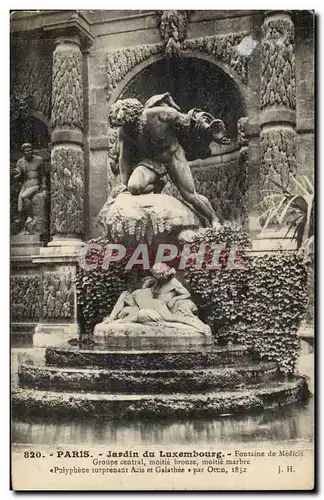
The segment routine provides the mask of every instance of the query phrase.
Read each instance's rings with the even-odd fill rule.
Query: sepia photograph
[[[315,10],[91,10],[12,10],[7,14],[10,27],[10,312],[11,490],[18,491],[313,491],[315,487],[315,312]]]

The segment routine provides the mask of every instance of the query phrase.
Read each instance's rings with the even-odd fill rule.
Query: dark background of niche
[[[23,154],[21,151],[21,145],[27,142],[31,143],[34,149],[48,149],[48,145],[50,141],[50,136],[46,125],[39,120],[33,117],[26,118],[19,118],[11,121],[10,128],[10,150],[13,151],[14,150],[19,151],[21,158]]]
[[[153,95],[170,92],[175,101],[185,113],[195,106],[223,120],[231,137],[237,137],[237,122],[240,117],[245,116],[244,106],[239,92],[231,78],[215,65],[204,60],[193,58],[182,58],[172,63],[164,59],[154,63],[146,68],[138,75],[130,81],[118,98],[137,98],[143,103]]]

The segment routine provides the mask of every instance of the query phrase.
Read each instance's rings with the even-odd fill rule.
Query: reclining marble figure
[[[175,277],[175,270],[169,267],[165,264],[156,264],[151,271],[152,276],[145,278],[142,287],[131,293],[126,291],[121,294],[116,303],[110,315],[103,320],[103,323],[139,323],[143,324],[158,323],[174,323],[183,325],[187,325],[202,333],[210,333],[210,327],[205,324],[195,315],[197,308],[190,298],[189,292]]]

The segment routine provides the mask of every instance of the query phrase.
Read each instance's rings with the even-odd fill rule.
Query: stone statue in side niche
[[[110,315],[104,319],[101,325],[110,324],[110,327],[117,323],[130,323],[153,324],[157,325],[166,324],[170,324],[176,328],[182,327],[186,325],[199,332],[203,333],[210,334],[210,327],[202,322],[196,315],[197,309],[190,297],[190,292],[175,278],[175,270],[162,263],[154,265],[151,271],[152,276],[145,278],[142,287],[131,293],[126,291],[121,294],[114,307]]]
[[[24,143],[21,148],[24,154],[24,156],[18,160],[16,167],[12,172],[14,181],[21,181],[22,183],[18,198],[18,218],[15,222],[21,221],[21,219],[25,219],[23,230],[20,232],[23,234],[44,234],[47,229],[47,212],[46,207],[47,191],[45,170],[43,160],[41,157],[34,154],[31,143]]]
[[[212,141],[222,144],[227,144],[232,141],[226,135],[226,129],[222,120],[215,119],[212,115],[197,109],[192,109],[186,114],[182,113],[180,109],[173,100],[169,93],[151,97],[144,106],[136,99],[126,99],[117,101],[111,108],[109,118],[112,127],[120,127],[119,135],[120,145],[119,168],[122,181],[132,195],[138,195],[150,193],[160,193],[164,186],[164,177],[168,174],[173,184],[177,187],[185,202],[193,208],[205,226],[219,226],[218,218],[207,198],[196,192],[193,177],[186,156],[188,150],[198,158],[207,157],[206,151]]]

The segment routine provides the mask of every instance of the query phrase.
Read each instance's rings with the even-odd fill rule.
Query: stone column
[[[261,58],[260,113],[260,184],[261,198],[277,189],[270,179],[274,180],[282,186],[287,188],[291,176],[296,174],[297,163],[296,158],[297,138],[296,127],[296,88],[295,65],[295,28],[289,11],[266,11],[261,30]],[[291,241],[290,237],[285,237],[286,230],[279,233],[269,229],[259,236],[259,248],[263,250],[274,250],[282,248],[295,249],[295,243]]]
[[[56,38],[53,57],[52,94],[52,124],[53,130],[51,138],[52,142],[51,165],[51,211],[50,215],[51,227],[52,245],[60,244],[69,240],[81,239],[84,231],[84,168],[83,135],[84,120],[83,111],[83,55],[80,48],[80,40],[78,36]]]
[[[40,323],[35,327],[34,345],[45,346],[58,344],[78,335],[79,331],[77,320],[76,297],[74,282],[79,253],[83,246],[84,228],[84,201],[85,197],[84,174],[84,100],[83,67],[84,56],[82,50],[87,47],[90,39],[83,26],[78,18],[78,14],[74,14],[69,30],[57,26],[51,33],[54,43],[52,77],[52,107],[51,111],[52,131],[51,140],[52,144],[50,186],[50,226],[51,240],[46,247],[42,248],[38,257],[33,260],[40,265],[42,294],[40,317]]]
[[[290,13],[286,11],[267,11],[262,26],[261,55],[261,78],[260,99],[261,113],[260,120],[261,130],[260,137],[261,159],[261,190],[263,194],[269,189],[273,191],[273,186],[268,180],[272,178],[285,187],[289,184],[289,177],[296,174],[296,148],[297,144],[296,123],[296,88],[295,65],[295,29]]]

